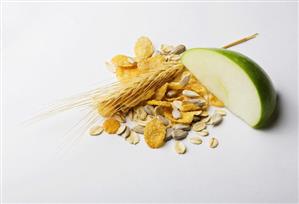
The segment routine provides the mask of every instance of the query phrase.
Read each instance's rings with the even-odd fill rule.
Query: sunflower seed
[[[140,139],[139,137],[136,133],[132,131],[129,136],[129,137],[126,138],[126,139],[130,144],[134,144],[135,145],[139,143]]]
[[[176,140],[181,140],[186,138],[188,134],[188,131],[186,131],[179,129],[174,129],[172,132],[172,137]]]
[[[202,122],[197,122],[193,124],[192,129],[194,131],[198,132],[206,128],[206,124]]]
[[[93,127],[89,130],[89,133],[91,136],[95,136],[100,135],[103,131],[103,127],[98,125],[97,125]]]
[[[200,136],[204,136],[204,137],[209,135],[209,134],[208,130],[204,129],[204,130],[198,132],[198,133]]]
[[[209,116],[204,118],[203,118],[199,121],[206,123],[208,123],[211,117]]]
[[[183,45],[181,44],[177,46],[171,51],[171,54],[179,54],[183,53],[186,49],[187,48]]]
[[[209,143],[210,148],[216,148],[217,147],[219,143],[217,139],[215,138],[211,138],[210,142]]]
[[[190,90],[189,90],[183,90],[182,94],[188,97],[197,97],[200,95],[195,92]]]
[[[174,108],[172,111],[172,115],[174,119],[180,119],[182,117],[181,113],[178,109]]]
[[[176,109],[179,109],[180,110],[182,106],[182,101],[180,101],[176,100],[172,102],[172,107]]]
[[[158,115],[157,118],[166,126],[170,125],[169,124],[169,120],[164,117],[160,115]]]
[[[159,106],[156,106],[154,109],[155,115],[163,115],[164,111],[163,112],[163,107]]]
[[[144,105],[144,111],[149,115],[154,115],[154,107],[150,105],[146,105],[145,107]]]
[[[226,116],[226,111],[222,110],[216,110],[215,112],[221,115],[222,116]]]
[[[113,116],[115,119],[122,123],[125,123],[126,121],[126,120],[123,114],[117,114]]]
[[[175,96],[175,94],[176,96],[178,92],[175,90],[171,90],[166,93],[167,97],[171,97],[170,98]]]
[[[194,115],[193,118],[193,122],[197,122],[201,120],[201,117],[199,116]]]
[[[201,106],[205,105],[205,101],[201,99],[188,99],[187,102],[193,103],[201,107]]]
[[[181,86],[185,87],[188,83],[190,79],[191,75],[189,74],[187,74],[183,76],[179,83],[180,83]]]
[[[127,127],[128,126],[122,125],[118,128],[118,129],[116,133],[118,135],[120,135],[124,133]]]
[[[132,129],[132,130],[137,133],[142,134],[144,134],[144,126],[138,125],[136,126]]]
[[[206,111],[203,111],[200,115],[204,117],[208,116],[210,114]]]
[[[121,136],[125,138],[129,137],[129,136],[131,132],[130,128],[127,126],[126,125],[126,130],[124,132]]]
[[[174,147],[176,152],[179,154],[184,154],[186,152],[186,148],[184,144],[182,142],[178,141],[176,141],[175,146],[176,147]]]
[[[222,116],[220,114],[216,113],[215,113],[211,116],[210,123],[211,124],[215,126],[221,123],[222,119]]]
[[[194,144],[202,144],[202,139],[199,137],[192,137],[191,139],[190,137],[190,142]]]
[[[172,139],[173,138],[172,135],[173,128],[168,128],[167,127],[165,140],[166,142]]]
[[[191,129],[190,125],[181,124],[177,124],[173,126],[173,129],[178,129],[188,131]]]

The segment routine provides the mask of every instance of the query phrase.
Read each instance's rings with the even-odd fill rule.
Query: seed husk
[[[190,142],[194,144],[198,144],[196,145],[202,144],[202,139],[199,137],[192,137],[191,139],[190,137]]]
[[[131,133],[131,131],[129,127],[127,126],[125,131],[124,132],[121,136],[125,138],[129,137]]]
[[[103,131],[104,130],[102,126],[98,125],[97,125],[93,127],[89,130],[89,134],[92,136],[96,136],[100,135]]]
[[[132,130],[137,133],[140,134],[144,134],[144,126],[138,125],[136,126],[132,129]]]
[[[186,131],[179,129],[174,129],[172,132],[172,137],[176,140],[181,140],[186,138],[188,134],[188,131]]]
[[[156,115],[163,115],[164,114],[163,107],[159,106],[156,106],[154,109],[155,116]]]
[[[175,146],[176,147],[174,147],[176,152],[179,154],[184,154],[186,152],[186,148],[184,144],[182,142],[178,141],[176,141]]]
[[[204,130],[198,132],[198,133],[200,136],[204,136],[204,137],[209,135],[209,134],[208,130],[204,129]]]
[[[169,121],[169,120],[164,117],[165,116],[157,115],[157,118],[166,126],[168,126],[170,122]]]
[[[195,123],[194,123],[192,127],[192,131],[193,130],[197,132],[201,131],[206,128],[206,124],[200,121]]]
[[[191,130],[191,126],[189,125],[181,124],[177,124],[173,126],[173,129],[178,129],[187,131]]]
[[[184,87],[187,85],[190,79],[191,75],[189,74],[187,74],[183,76],[179,83],[180,83],[181,86]]]
[[[166,96],[170,98],[173,97],[179,93],[175,90],[169,90],[166,94]]]
[[[193,98],[191,97],[197,97],[200,95],[195,92],[190,90],[183,90],[182,94],[185,96]]]
[[[217,139],[213,137],[213,139],[212,137],[209,143],[210,148],[216,148],[217,147],[219,143]]]
[[[116,134],[119,135],[123,134],[125,131],[127,127],[126,125],[121,125],[117,131]]]
[[[221,110],[219,110],[214,111],[222,116],[226,116],[226,111],[219,109]]]
[[[211,116],[210,123],[210,124],[215,126],[221,123],[223,118],[222,117],[220,114],[216,113],[215,113]]]
[[[171,52],[171,54],[178,54],[176,55],[183,53],[186,49],[187,48],[183,45],[181,44],[179,45],[174,48],[173,49]]]
[[[194,98],[192,99],[188,99],[187,102],[196,104],[197,105],[201,107],[204,105],[205,105],[205,101],[200,99],[196,99]]]
[[[135,145],[139,143],[140,139],[139,137],[135,132],[131,131],[130,135],[126,139],[130,144],[134,144]]]
[[[174,119],[180,119],[182,117],[181,113],[178,109],[174,108],[172,111],[172,115]]]
[[[150,105],[145,105],[144,107],[144,111],[149,115],[154,115],[154,107]]]

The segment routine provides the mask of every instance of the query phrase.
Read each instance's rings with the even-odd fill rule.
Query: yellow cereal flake
[[[181,107],[181,111],[185,112],[192,111],[200,110],[201,108],[201,107],[193,103],[183,102]]]
[[[171,102],[165,101],[154,100],[151,100],[147,101],[147,104],[150,105],[155,105],[165,107],[171,107]]]
[[[182,117],[179,119],[177,119],[173,118],[172,113],[170,108],[164,110],[164,114],[167,119],[174,123],[179,123],[188,124],[192,123],[194,115],[198,115],[202,112],[201,110],[197,111],[185,112],[181,112]]]
[[[144,129],[144,137],[145,141],[149,147],[154,148],[159,148],[163,146],[165,144],[166,128],[163,123],[159,120],[155,118],[148,123],[146,125]]]
[[[224,103],[217,98],[217,97],[210,93],[209,92],[208,98],[209,96],[209,104],[213,106],[220,107],[224,107]]]
[[[162,100],[165,95],[166,91],[167,91],[168,83],[166,83],[158,89],[157,90],[153,98],[154,100],[158,100],[158,101]]]
[[[138,61],[141,59],[147,58],[151,57],[154,51],[154,48],[152,43],[150,39],[147,37],[141,36],[143,37],[138,38],[138,39],[135,45],[134,49],[135,55]]]
[[[135,62],[133,58],[123,55],[117,55],[113,57],[111,61],[114,65],[118,67],[131,68],[136,68],[137,63]]]
[[[170,82],[168,86],[169,89],[176,90],[181,90],[185,88],[186,87],[182,86],[179,82]]]
[[[105,120],[103,124],[103,127],[104,131],[110,134],[115,134],[120,126],[120,122],[114,118],[109,118]]]
[[[141,72],[138,68],[130,69],[132,68],[117,67],[116,70],[116,75],[117,79],[121,82],[127,82],[131,80],[142,73]]]
[[[137,64],[137,67],[142,70],[147,70],[160,69],[165,67],[164,61],[165,63],[165,58],[161,55],[155,55],[155,56],[148,58],[139,60]]]

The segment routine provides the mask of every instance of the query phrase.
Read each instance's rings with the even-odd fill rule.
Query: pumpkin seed
[[[103,127],[98,125],[97,125],[93,127],[89,130],[89,134],[92,136],[96,136],[100,135],[103,131]]]
[[[172,114],[173,118],[178,119],[180,119],[182,117],[181,113],[178,109],[174,108],[172,111]]]
[[[206,124],[200,121],[195,123],[194,123],[192,127],[192,130],[196,131],[197,132],[198,132],[206,128]]]
[[[175,151],[179,154],[184,154],[186,152],[186,148],[184,144],[182,142],[178,141],[176,141],[175,146]]]
[[[192,137],[191,139],[190,137],[190,142],[194,144],[202,144],[202,139],[199,137]]]
[[[190,90],[183,90],[182,94],[188,97],[192,97],[190,98],[194,97],[198,97],[200,95],[195,92]]]
[[[204,137],[209,135],[209,134],[208,130],[204,129],[204,130],[198,132],[198,133],[200,136],[204,136]]]
[[[181,124],[177,124],[173,126],[173,129],[178,129],[187,131],[191,130],[191,129],[190,125]]]
[[[172,132],[172,137],[176,140],[181,140],[186,138],[188,134],[188,131],[186,131],[179,129],[174,129]]]
[[[122,125],[121,125],[117,131],[116,134],[119,135],[123,134],[125,131],[127,127],[128,126]]]
[[[210,148],[216,148],[217,147],[219,143],[217,139],[213,137],[213,139],[212,137],[209,143]]]
[[[136,126],[132,129],[132,130],[137,133],[142,134],[144,134],[144,126],[138,125]]]
[[[144,111],[149,115],[154,115],[154,107],[150,105],[146,105],[145,107],[144,105]]]

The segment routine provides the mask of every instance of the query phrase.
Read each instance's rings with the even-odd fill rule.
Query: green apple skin
[[[181,58],[183,65],[185,59],[190,53],[195,52],[199,50],[206,50],[211,51],[216,53],[214,54],[220,54],[224,56],[233,62],[238,65],[238,67],[244,71],[255,86],[256,90],[258,94],[261,106],[261,111],[259,120],[256,124],[252,125],[255,128],[262,128],[265,126],[267,126],[271,119],[271,117],[276,107],[277,95],[272,83],[269,77],[263,69],[256,63],[252,60],[246,56],[238,52],[225,49],[217,48],[193,48],[184,52]]]

